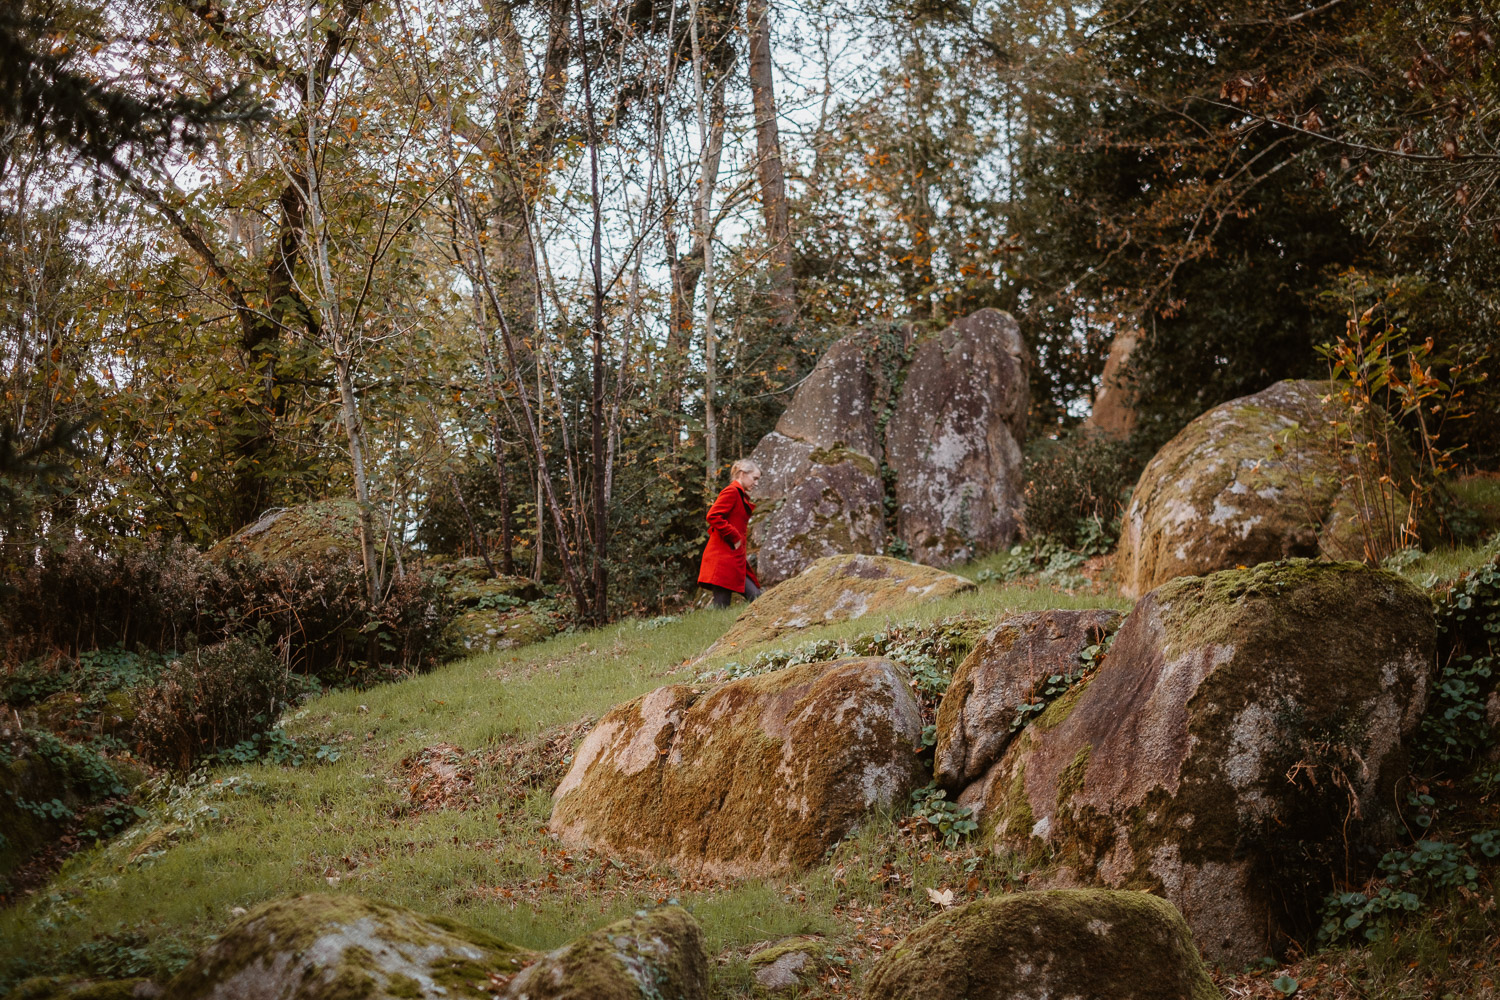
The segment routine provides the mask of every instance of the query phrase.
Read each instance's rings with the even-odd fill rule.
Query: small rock
[[[666,906],[623,920],[581,937],[546,955],[514,978],[504,995],[509,1000],[706,1000],[709,959],[698,923],[681,907]]]

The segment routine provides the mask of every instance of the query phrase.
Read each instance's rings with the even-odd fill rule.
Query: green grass
[[[636,620],[556,638],[529,648],[472,658],[400,683],[318,697],[285,721],[287,732],[307,746],[333,746],[340,759],[296,768],[261,765],[217,769],[195,788],[157,788],[146,820],[113,842],[75,855],[46,889],[0,916],[0,989],[25,974],[168,976],[244,909],[270,899],[306,892],[348,892],[454,918],[527,948],[548,949],[647,905],[675,898],[697,915],[716,959],[714,997],[755,996],[746,957],[758,944],[797,934],[823,934],[832,948],[843,983],[857,989],[863,967],[935,910],[926,890],[952,888],[965,895],[1007,891],[1037,876],[973,843],[946,852],[903,831],[898,817],[875,817],[810,871],[782,878],[713,881],[654,865],[565,851],[545,830],[551,795],[576,738],[608,708],[666,683],[688,681],[721,663],[696,659],[732,622],[736,611],[702,610],[652,628]],[[1065,607],[1129,607],[1116,593],[1067,594],[1043,587],[986,584],[973,591],[922,605],[892,620],[923,623],[958,616],[990,622],[1006,612]],[[436,743],[458,747],[473,780],[461,797],[429,812],[411,797],[412,761]],[[868,618],[786,634],[766,647],[790,648],[819,638],[839,640],[882,629],[893,621]],[[1397,964],[1371,952],[1365,976]],[[1476,560],[1476,553],[1451,553],[1452,566]]]
[[[307,892],[352,892],[428,912],[448,914],[525,947],[546,949],[661,898],[679,898],[698,914],[715,952],[797,933],[828,933],[833,925],[825,893],[788,904],[786,884],[774,879],[714,884],[698,889],[669,871],[627,866],[587,881],[544,831],[558,765],[515,790],[516,771],[486,763],[486,755],[595,719],[612,706],[667,683],[690,680],[708,666],[693,659],[728,627],[736,611],[701,610],[654,628],[632,620],[592,632],[564,635],[528,648],[468,659],[399,683],[321,696],[285,720],[286,732],[306,745],[335,747],[341,759],[294,768],[260,765],[216,769],[197,790],[160,791],[146,821],[115,841],[72,857],[47,890],[0,916],[0,981],[51,970],[122,973],[131,964],[158,977],[170,971],[232,919],[234,911],[277,897]],[[474,760],[474,803],[429,813],[409,810],[405,760],[436,743],[456,745]],[[997,616],[1005,610],[1121,604],[1118,598],[1072,597],[1025,586],[988,587],[921,606],[899,620],[930,621],[953,615]],[[846,638],[890,624],[868,618],[789,634],[773,645],[789,646],[817,638]],[[150,836],[167,839],[155,856],[136,856]]]

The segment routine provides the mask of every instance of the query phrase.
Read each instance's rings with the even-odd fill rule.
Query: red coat
[[[706,519],[710,527],[709,539],[702,557],[698,582],[705,586],[713,585],[723,587],[734,593],[744,593],[746,577],[759,586],[758,579],[747,563],[747,530],[749,518],[754,509],[744,489],[737,483],[732,482],[723,489],[707,512]]]

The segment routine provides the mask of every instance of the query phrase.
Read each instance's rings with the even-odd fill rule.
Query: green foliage
[[[997,557],[986,560],[990,565],[976,574],[974,578],[978,583],[1010,583],[1034,577],[1037,583],[1062,590],[1074,590],[1087,586],[1087,579],[1077,570],[1087,562],[1090,553],[1069,547],[1061,542],[1048,539],[1018,543]],[[1080,530],[1079,537],[1090,538],[1086,530]],[[1102,540],[1103,535],[1095,535],[1095,540]]]
[[[257,633],[238,636],[216,645],[193,650],[169,665],[159,682],[141,691],[136,702],[138,711],[137,732],[145,756],[159,763],[186,771],[200,758],[241,742],[273,721],[288,704],[292,686],[287,665],[265,646],[266,628]]]
[[[116,770],[104,756],[92,749],[63,741],[48,732],[28,733],[38,756],[45,760],[76,789],[89,800],[125,795],[128,791]]]
[[[155,679],[175,653],[131,652],[117,645],[101,649],[83,650],[75,661],[35,658],[19,665],[14,672],[0,679],[0,701],[19,706],[33,704],[61,691],[74,691],[87,694],[95,698],[106,693],[130,689]]]
[[[1091,555],[1108,551],[1118,538],[1119,521],[1129,494],[1148,458],[1139,445],[1097,434],[1077,433],[1053,441],[1043,440],[1029,446],[1023,473],[1025,480],[1025,521],[1028,538],[1055,542]]]
[[[1321,943],[1330,944],[1350,939],[1379,940],[1389,933],[1394,922],[1404,914],[1417,912],[1436,897],[1460,888],[1471,892],[1478,888],[1480,875],[1471,850],[1490,860],[1500,856],[1500,830],[1490,829],[1472,835],[1467,845],[1438,841],[1420,840],[1411,851],[1391,851],[1383,856],[1378,867],[1384,875],[1383,884],[1367,892],[1335,892],[1326,897],[1318,937]]]
[[[978,830],[978,824],[972,817],[972,809],[947,800],[945,791],[931,783],[912,792],[910,816],[924,821],[932,828],[946,848],[955,849],[960,841],[970,836]]]
[[[1439,642],[1439,670],[1429,697],[1429,705],[1416,741],[1418,760],[1440,768],[1451,768],[1470,762],[1491,737],[1484,706],[1496,682],[1496,654],[1500,641],[1500,563],[1493,561],[1462,578],[1438,600],[1437,615]]]
[[[256,734],[231,746],[214,752],[207,760],[209,764],[230,766],[261,762],[279,766],[299,767],[306,763],[334,763],[343,755],[335,746],[324,742],[311,751],[305,749],[303,742],[288,735],[282,728],[273,728]]]

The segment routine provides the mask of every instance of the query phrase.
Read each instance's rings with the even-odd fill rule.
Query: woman
[[[706,519],[710,527],[710,536],[702,558],[698,583],[713,590],[713,605],[718,608],[728,608],[733,593],[742,594],[748,603],[760,594],[758,579],[748,566],[746,554],[748,520],[754,509],[749,496],[761,475],[758,465],[747,459],[739,459],[731,466],[731,483],[723,489],[707,513]]]

